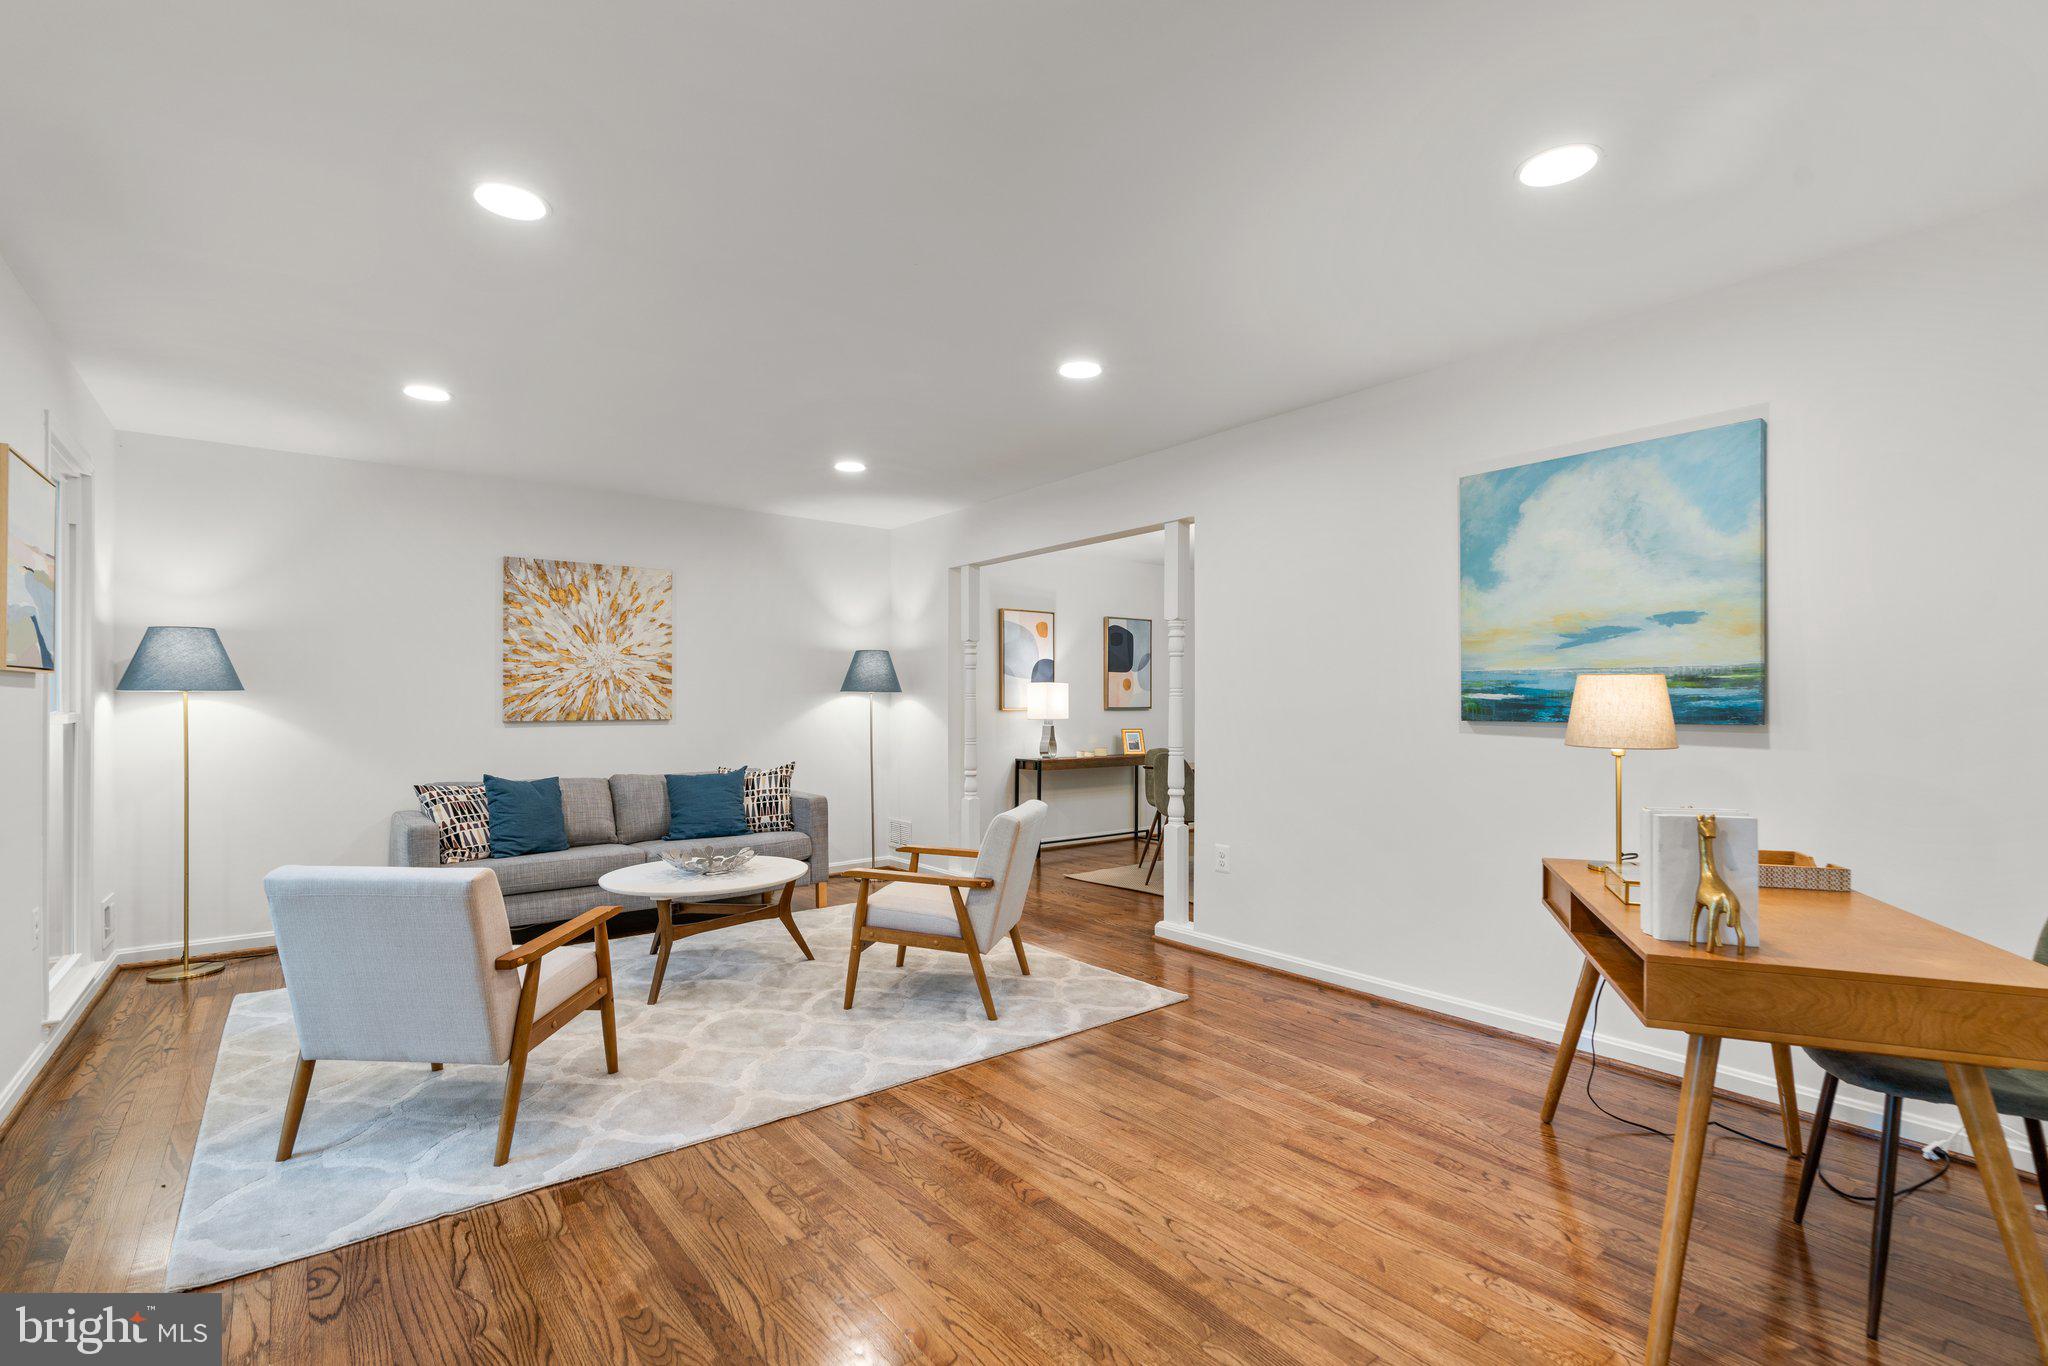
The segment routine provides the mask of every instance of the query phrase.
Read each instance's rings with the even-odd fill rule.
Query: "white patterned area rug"
[[[171,1252],[167,1289],[205,1285],[1089,1029],[1186,999],[1181,995],[1026,944],[1032,973],[1022,977],[1007,943],[986,960],[1000,1020],[985,1019],[964,955],[912,949],[902,970],[885,944],[865,954],[854,1010],[841,1010],[851,909],[831,908],[798,916],[818,960],[805,961],[779,922],[769,921],[708,933],[676,943],[658,1006],[644,1003],[653,965],[644,936],[614,942],[620,1072],[605,1074],[598,1015],[588,1011],[536,1048],[529,1061],[511,1159],[505,1167],[491,1166],[505,1068],[323,1062],[318,1066],[292,1160],[273,1160],[297,1046],[286,993],[279,990],[237,996],[225,1026]]]

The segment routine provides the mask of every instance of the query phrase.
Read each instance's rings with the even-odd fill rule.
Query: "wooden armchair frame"
[[[528,1052],[585,1010],[600,1011],[607,1074],[618,1073],[616,1024],[607,921],[623,909],[619,905],[596,907],[500,955],[493,965],[500,970],[524,969],[516,1012],[493,1166],[506,1165],[516,1122]],[[593,934],[597,977],[539,1018],[535,1018],[541,974],[540,960],[547,954],[588,932]],[[276,1160],[281,1162],[291,1158],[316,1063],[300,1056],[291,1085]],[[441,1072],[443,1063],[431,1063],[432,1071]]]
[[[870,943],[889,943],[897,946],[896,966],[903,967],[908,946],[967,954],[988,1020],[998,1019],[963,891],[993,888],[994,879],[920,870],[921,855],[978,858],[979,850],[929,846],[901,846],[898,851],[910,855],[910,869],[858,868],[842,874],[858,883],[847,979],[843,1009],[852,1009],[862,953]],[[959,927],[958,938],[924,933],[872,927],[866,921],[870,888],[891,881],[948,887]],[[1019,928],[1013,928],[1008,935],[1024,975],[1030,972]]]

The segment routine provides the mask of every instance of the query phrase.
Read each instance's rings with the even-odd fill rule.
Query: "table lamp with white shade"
[[[1622,760],[1629,749],[1673,749],[1678,747],[1667,680],[1663,674],[1581,674],[1576,677],[1564,741],[1568,746],[1610,749],[1615,761],[1615,854],[1611,864],[1587,864],[1602,871],[1608,890],[1626,905],[1637,905],[1634,891],[1641,879],[1630,877],[1623,845],[1623,807]]]
[[[1053,756],[1056,749],[1055,721],[1067,719],[1069,715],[1069,685],[1061,682],[1035,682],[1028,685],[1027,700],[1027,717],[1043,721],[1039,754],[1041,758]]]

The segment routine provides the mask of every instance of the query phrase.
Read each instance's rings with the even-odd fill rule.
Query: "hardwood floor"
[[[1246,1361],[1602,1361],[1640,1359],[1669,1149],[1588,1107],[1579,1063],[1551,1134],[1536,1123],[1548,1070],[1545,1051],[1421,1014],[1152,942],[1158,901],[1061,877],[1126,856],[1118,845],[1048,852],[1024,926],[1029,941],[1190,994],[1185,1004],[242,1278],[223,1286],[229,1361]],[[1676,1360],[2025,1361],[2031,1339],[1980,1184],[1966,1167],[1898,1205],[1882,1343],[1861,1334],[1869,1210],[1817,1193],[1803,1232],[1789,1221],[1797,1169],[1777,1155],[1718,1133],[1710,1142],[1678,1331]],[[121,974],[0,1145],[0,1290],[159,1289],[218,1038],[232,995],[281,984],[267,956],[181,987]],[[1602,1068],[1599,1094],[1611,1108],[1668,1128],[1675,1087]],[[1838,1184],[1867,1190],[1876,1148],[1837,1130],[1825,1165]],[[1723,1102],[1719,1118],[1774,1138],[1775,1116]],[[1559,967],[1560,1007],[1573,969]]]

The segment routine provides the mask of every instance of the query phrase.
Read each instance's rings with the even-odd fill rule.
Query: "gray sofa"
[[[593,778],[560,778],[568,849],[558,851],[469,862],[458,866],[491,869],[497,876],[511,927],[522,928],[565,920],[597,905],[619,904],[629,909],[649,909],[650,901],[604,893],[596,883],[608,871],[656,860],[665,852],[719,853],[747,846],[762,854],[795,858],[810,865],[802,884],[815,886],[815,904],[825,905],[825,886],[830,874],[828,807],[824,796],[800,792],[792,793],[793,831],[672,842],[665,839],[670,819],[666,779],[657,773]],[[394,866],[428,867],[439,866],[439,832],[432,818],[415,809],[393,813],[388,860]]]

